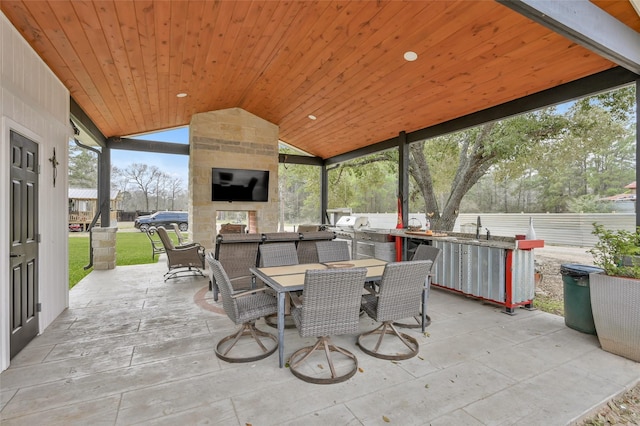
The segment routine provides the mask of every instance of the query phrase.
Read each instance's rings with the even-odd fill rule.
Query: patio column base
[[[116,239],[117,227],[110,227],[104,228],[96,227],[91,230],[92,237],[93,261],[93,266],[94,270],[104,270],[115,269],[116,265]]]

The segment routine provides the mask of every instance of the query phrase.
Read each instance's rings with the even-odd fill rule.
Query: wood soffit
[[[280,140],[306,152],[325,159],[396,137],[401,131],[410,132],[464,116],[616,67],[613,63],[496,2],[486,1],[192,1],[152,1],[148,0],[74,1],[0,0],[1,10],[65,85],[73,98],[106,137],[118,137],[188,125],[194,113],[238,107],[280,126]],[[628,26],[640,33],[640,18],[628,0],[600,1],[592,2]],[[419,58],[412,63],[402,59],[405,51],[415,51]],[[175,96],[180,93],[188,93],[183,99]]]

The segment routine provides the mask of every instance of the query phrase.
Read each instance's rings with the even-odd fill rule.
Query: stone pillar
[[[217,229],[216,217],[218,211],[237,211],[250,212],[249,231],[257,233],[276,232],[279,218],[278,173],[279,162],[278,157],[279,127],[238,107],[193,115],[190,124],[189,195],[189,226],[193,241],[199,243],[209,250],[213,250]],[[266,170],[270,173],[268,202],[215,202],[211,201],[212,183],[212,171],[213,167],[262,170]]]
[[[117,227],[108,227],[104,228],[98,227],[94,227],[91,231],[91,235],[93,254],[93,264],[94,270],[103,270],[114,269],[116,266],[116,239]]]

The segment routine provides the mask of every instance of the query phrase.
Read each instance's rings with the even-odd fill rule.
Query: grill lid
[[[360,216],[351,215],[347,216],[343,216],[339,218],[335,225],[337,228],[346,229],[350,230],[357,229],[368,226],[369,222],[367,216]]]

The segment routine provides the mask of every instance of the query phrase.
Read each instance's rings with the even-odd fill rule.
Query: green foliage
[[[328,172],[329,185],[328,202],[330,208],[351,207],[354,212],[395,212],[396,208],[397,176],[397,151],[387,151],[360,158],[343,163]]]
[[[600,198],[594,195],[585,195],[578,197],[574,198],[567,201],[568,209],[570,212],[581,213],[607,213],[612,211],[612,207],[610,202],[604,202],[600,200]]]
[[[150,243],[147,236],[141,232],[118,232],[116,238],[116,265],[120,266],[142,264],[155,263],[158,261],[158,257],[152,260],[152,251]],[[83,278],[91,272],[91,269],[85,271],[83,267],[89,264],[89,237],[81,236],[70,236],[68,240],[69,254],[69,288],[73,287]],[[173,240],[177,245],[177,237],[170,235]]]
[[[598,241],[594,247],[588,251],[594,256],[594,264],[604,270],[606,275],[625,277],[640,278],[640,260],[635,256],[640,256],[640,226],[633,232],[622,230],[608,230],[602,225],[594,223],[594,230],[591,232],[598,237]]]
[[[83,267],[89,263],[89,237],[84,237],[70,236],[68,245],[69,259],[69,289],[76,285],[79,281],[91,272],[91,269],[85,271]]]
[[[68,177],[69,183],[69,187],[76,188],[97,188],[97,155],[89,150],[78,147],[74,142],[69,142],[69,173]]]
[[[564,316],[564,304],[563,300],[559,300],[549,296],[545,296],[537,294],[536,295],[533,301],[533,304],[535,308],[540,310],[546,312],[561,316]]]

